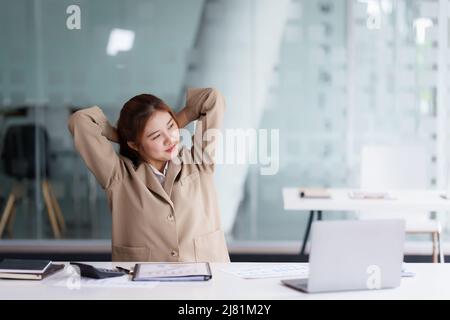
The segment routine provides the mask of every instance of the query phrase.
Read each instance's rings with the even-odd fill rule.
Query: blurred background
[[[414,168],[414,161],[405,164],[413,173],[423,169],[426,177],[424,188],[447,190],[449,162],[448,119],[449,26],[450,7],[447,0],[72,0],[0,0],[0,213],[13,212],[4,224],[0,242],[0,255],[38,255],[46,252],[84,259],[101,259],[110,257],[111,218],[104,193],[75,150],[67,126],[67,119],[76,109],[99,105],[114,125],[124,102],[143,92],[158,95],[177,111],[184,106],[187,87],[216,87],[224,94],[228,107],[224,127],[228,129],[279,129],[279,170],[275,175],[261,176],[261,164],[224,164],[217,167],[216,180],[223,223],[233,260],[296,259],[308,219],[307,212],[290,213],[283,209],[282,188],[289,187],[360,188],[363,149],[375,145],[420,148],[426,160],[424,168]],[[426,236],[411,236],[407,248],[409,255],[428,259],[432,240]],[[449,224],[446,212],[432,212],[431,217],[442,224],[444,244],[450,237]],[[323,219],[352,219],[353,212],[326,212]]]

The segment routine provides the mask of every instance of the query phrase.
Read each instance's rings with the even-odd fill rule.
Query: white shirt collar
[[[153,172],[158,176],[160,176],[165,177],[167,172],[169,160],[168,162],[167,160],[162,173],[160,171],[150,164],[149,164]]]

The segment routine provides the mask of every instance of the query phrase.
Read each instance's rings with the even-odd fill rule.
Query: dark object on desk
[[[299,190],[299,195],[301,198],[308,199],[330,199],[331,197],[327,189],[322,189],[302,188],[300,189]]]
[[[135,265],[132,280],[135,281],[209,281],[212,277],[211,269],[208,261],[203,263],[139,263]]]
[[[83,277],[91,278],[96,279],[101,279],[113,277],[117,277],[122,276],[126,274],[126,272],[112,269],[101,268],[97,268],[91,265],[80,263],[74,262],[69,263],[72,265],[78,266],[80,270],[80,275]]]
[[[442,193],[441,198],[445,200],[450,200],[450,195],[448,194],[443,194]]]
[[[50,261],[46,260],[32,260],[10,259],[4,259],[0,264],[0,278],[7,279],[34,280],[41,280],[51,275],[64,268],[64,264],[54,264]]]

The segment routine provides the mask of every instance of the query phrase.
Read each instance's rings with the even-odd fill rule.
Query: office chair
[[[368,190],[378,190],[428,189],[430,180],[428,173],[428,168],[430,160],[429,154],[423,147],[415,145],[409,146],[399,146],[371,145],[363,147],[361,161],[361,188]],[[434,263],[440,262],[444,264],[444,257],[441,239],[441,225],[439,221],[431,219],[429,212],[398,212],[392,213],[382,212],[375,215],[368,213],[360,212],[359,217],[364,219],[383,218],[401,218],[406,220],[406,232],[410,234],[431,234],[433,246],[432,257]]]
[[[66,228],[64,218],[51,186],[48,180],[50,176],[49,163],[50,159],[49,140],[47,132],[45,128],[32,124],[27,124],[23,125],[12,125],[7,129],[3,145],[2,159],[4,166],[5,173],[15,180],[12,189],[7,198],[5,207],[0,220],[0,240],[8,224],[8,233],[12,234],[16,208],[16,204],[23,196],[25,189],[24,180],[35,180],[38,172],[41,177],[42,181],[41,187],[48,215],[52,229],[55,238],[60,238]],[[37,150],[39,150],[39,158],[37,158]]]

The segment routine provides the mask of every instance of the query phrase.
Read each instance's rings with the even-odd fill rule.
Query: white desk
[[[308,211],[312,210],[317,211],[363,211],[367,212],[372,211],[375,213],[381,211],[405,211],[409,210],[416,211],[450,211],[450,200],[446,200],[441,197],[446,192],[431,190],[415,190],[387,191],[390,195],[395,196],[396,200],[360,200],[350,199],[348,195],[349,191],[355,191],[355,189],[329,189],[331,199],[303,199],[299,197],[298,189],[288,188],[283,189],[284,210]]]
[[[331,199],[303,199],[299,197],[298,189],[292,188],[284,188],[283,195],[284,209],[292,211],[310,211],[310,216],[302,247],[301,254],[305,254],[305,247],[308,239],[311,226],[314,217],[314,213],[317,212],[319,220],[322,220],[322,211],[363,211],[368,213],[372,212],[375,214],[382,211],[386,212],[405,211],[426,211],[430,212],[437,211],[450,211],[450,200],[443,199],[441,195],[445,194],[445,191],[427,190],[385,190],[391,195],[395,197],[395,200],[357,200],[349,198],[348,193],[358,189],[329,189]]]
[[[142,288],[125,287],[117,288],[82,287],[78,289],[72,289],[62,286],[55,286],[56,282],[63,280],[69,276],[64,270],[41,281],[15,280],[0,280],[0,300],[17,299],[55,299],[64,300],[93,299],[100,300],[107,299],[172,300],[214,300],[218,299],[229,300],[275,300],[280,299],[284,300],[299,299],[450,299],[450,287],[447,280],[450,279],[450,264],[408,264],[407,269],[416,273],[415,278],[403,278],[399,288],[377,291],[365,291],[318,294],[305,294],[284,286],[280,282],[281,278],[246,280],[222,271],[229,264],[212,264],[213,279],[207,282],[158,283],[156,287]],[[102,267],[110,267],[118,265],[129,268],[134,263],[117,263],[103,262],[99,263],[89,262],[91,264]],[[246,266],[250,264],[232,264]]]

